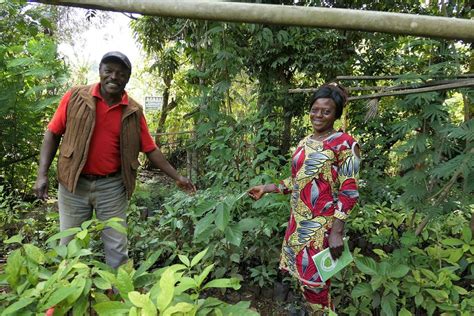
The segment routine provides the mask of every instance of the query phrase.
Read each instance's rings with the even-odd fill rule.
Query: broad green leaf
[[[464,244],[465,243],[461,240],[456,238],[446,238],[441,241],[442,244],[450,246],[459,246]]]
[[[155,306],[150,299],[150,294],[141,294],[137,291],[133,291],[128,294],[131,303],[138,307],[143,309],[142,315],[149,316],[155,316],[157,315],[157,311]]]
[[[91,250],[89,249],[81,249],[79,250],[74,253],[74,257],[79,257],[92,255],[93,254]]]
[[[125,270],[122,266],[118,270],[116,278],[116,282],[115,284],[117,288],[119,291],[120,296],[124,299],[128,299],[128,293],[134,290],[133,282],[131,277],[130,276]]]
[[[160,256],[163,250],[161,249],[157,251],[156,251],[151,255],[143,262],[142,262],[140,266],[135,273],[133,277],[135,281],[139,276],[140,276],[146,272],[151,266],[153,266]]]
[[[179,295],[184,292],[190,289],[194,289],[198,288],[196,281],[192,278],[188,277],[182,277],[179,281],[179,283],[175,289],[174,291],[175,295]]]
[[[46,243],[48,243],[52,241],[67,237],[74,235],[82,230],[78,227],[73,227],[60,232],[52,236],[46,240]]]
[[[117,282],[116,278],[114,274],[110,272],[101,270],[98,270],[97,273],[101,277],[108,282],[112,284],[118,283]]]
[[[438,302],[443,302],[447,300],[448,300],[448,295],[445,291],[432,289],[426,289],[426,293],[427,292]]]
[[[81,224],[81,226],[82,230],[86,230],[94,221],[93,219],[85,221]]]
[[[79,251],[82,250],[82,246],[80,241],[76,239],[73,239],[67,244],[68,258],[74,258]]]
[[[371,280],[370,283],[372,287],[372,290],[375,291],[381,287],[385,280],[385,277],[382,275],[374,275]]]
[[[423,269],[425,268],[421,269],[420,268],[421,273],[425,275],[429,279],[433,281],[436,281],[438,279],[436,275],[431,271],[427,269]]]
[[[151,286],[156,283],[157,279],[157,278],[154,274],[150,273],[146,273],[141,275],[137,278],[134,278],[134,284],[135,288],[142,288]]]
[[[198,308],[197,307],[191,304],[184,302],[180,302],[173,306],[171,306],[164,311],[163,316],[170,316],[176,313],[178,314],[176,315],[193,315],[196,313],[190,313],[194,310]],[[186,314],[189,313],[191,314]]]
[[[11,237],[4,241],[4,244],[21,243],[23,239],[23,235],[22,237],[21,234],[16,234],[18,235],[15,235]]]
[[[237,225],[228,225],[225,230],[224,233],[226,240],[230,243],[236,246],[240,246],[242,239],[242,231],[239,229]]]
[[[116,221],[108,221],[106,224],[107,227],[110,227],[120,233],[125,235],[127,234],[127,230],[125,226],[123,226],[123,224]]]
[[[459,311],[459,306],[453,306],[453,304],[445,303],[443,304],[438,304],[437,306],[440,310],[444,311],[448,311],[457,312]]]
[[[258,219],[252,218],[245,218],[241,220],[240,220],[238,224],[239,229],[244,232],[247,231],[251,231],[258,227],[260,225],[260,221]]]
[[[230,259],[231,261],[236,263],[240,263],[240,257],[238,253],[233,253],[230,257]]]
[[[398,316],[412,316],[412,313],[406,309],[405,308],[401,308],[398,314]]]
[[[204,285],[202,289],[211,288],[234,288],[232,289],[237,290],[241,287],[240,285],[240,281],[236,278],[229,278],[231,279],[225,278],[221,278],[223,279],[216,279],[212,280]]]
[[[183,255],[178,255],[179,258],[182,263],[188,267],[190,267],[190,262],[189,258]]]
[[[198,221],[198,222],[195,227],[194,234],[194,238],[197,239],[199,238],[201,234],[209,228],[214,220],[216,215],[214,212],[206,214],[202,219]]]
[[[122,223],[126,220],[123,219],[118,217],[114,217],[109,219],[108,219],[103,223],[107,224],[111,222]]]
[[[405,276],[410,270],[411,269],[407,266],[402,264],[397,264],[399,265],[392,265],[388,271],[388,273],[389,277],[396,278],[401,278]]]
[[[385,289],[384,293],[389,293],[388,290],[389,290],[397,296],[401,295],[400,294],[399,287],[395,282],[391,282],[389,281],[384,283]]]
[[[8,257],[7,260],[7,264],[5,268],[5,272],[7,276],[7,280],[10,285],[13,289],[16,289],[18,285],[20,272],[22,267],[25,260],[22,256],[20,249],[16,249],[18,250],[14,250]]]
[[[3,316],[6,315],[12,314],[21,315],[21,313],[18,313],[18,311],[34,302],[36,300],[33,298],[20,298],[19,300],[6,308],[1,315]]]
[[[161,313],[163,313],[171,302],[173,298],[174,292],[174,286],[176,281],[174,275],[175,272],[171,268],[167,268],[164,272],[161,277],[159,284],[160,284],[160,291],[157,297],[156,301],[156,305]]]
[[[420,305],[424,302],[424,298],[422,294],[420,293],[418,293],[415,297],[415,302],[416,306],[422,306]]]
[[[141,308],[144,306],[144,302],[148,299],[149,299],[149,295],[141,294],[139,292],[135,291],[132,291],[128,293],[128,295],[130,302],[136,306]]]
[[[139,312],[138,308],[134,307],[131,307],[128,315],[131,316],[141,316]]]
[[[352,296],[353,298],[357,298],[362,296],[370,298],[371,296],[372,298],[372,293],[373,293],[371,285],[367,283],[359,283],[353,288],[352,292]]]
[[[368,257],[361,257],[359,258],[355,258],[355,262],[358,269],[362,272],[369,275],[378,275],[377,264],[372,258]]]
[[[72,269],[81,270],[88,270],[89,268],[85,263],[81,262],[78,262],[72,265]]]
[[[462,234],[464,242],[469,244],[472,240],[472,234],[471,227],[467,226],[465,226],[464,228],[463,226]]]
[[[201,287],[202,284],[214,267],[214,264],[211,264],[204,269],[199,276],[195,277],[196,281],[198,287]]]
[[[44,311],[45,310],[56,305],[64,300],[69,296],[77,291],[81,291],[83,290],[76,287],[71,287],[73,286],[69,287],[61,287],[56,290],[49,298],[46,303],[43,304],[40,308],[40,310]]]
[[[382,309],[385,313],[385,314],[390,316],[392,315],[396,315],[396,297],[394,294],[390,294],[382,297],[381,301],[381,305]]]
[[[216,204],[216,201],[208,200],[203,201],[203,202],[196,206],[195,213],[198,216],[200,216],[205,213],[214,208]]]
[[[72,311],[72,315],[87,315],[87,310],[89,306],[89,301],[88,296],[82,296],[74,303]]]
[[[467,295],[469,292],[465,289],[459,286],[453,285],[453,289],[457,291],[458,294],[463,295]]]
[[[71,286],[77,288],[77,290],[67,297],[67,301],[69,305],[70,304],[75,305],[72,303],[75,303],[82,294],[86,285],[86,279],[83,279],[85,278],[80,276],[75,278],[74,278],[71,283]]]
[[[380,258],[386,258],[389,256],[381,249],[373,249],[372,251],[377,254]]]
[[[463,249],[449,249],[450,257],[449,255],[448,261],[452,263],[456,263],[463,257],[464,253]]]
[[[31,244],[24,244],[23,247],[25,250],[26,256],[35,262],[39,264],[43,264],[46,260],[45,256],[42,250],[39,248]]]
[[[220,205],[217,205],[215,213],[216,213],[216,217],[215,222],[216,225],[219,230],[224,231],[228,224],[230,220],[230,210],[228,207],[224,207],[223,204],[218,204]]]
[[[98,277],[93,279],[93,282],[96,287],[102,290],[112,289],[112,284],[101,277]]]
[[[234,315],[256,316],[260,315],[256,312],[250,309],[250,302],[246,301],[242,301],[238,303],[233,305],[218,306],[220,307],[222,311],[222,315]]]
[[[192,259],[191,264],[190,266],[193,267],[201,261],[202,259],[206,254],[208,250],[208,248],[207,248],[200,252]]]
[[[87,237],[88,233],[88,230],[87,229],[83,229],[83,230],[78,233],[77,233],[76,237],[82,240],[83,240]]]
[[[7,66],[7,68],[22,67],[26,67],[30,65],[35,62],[35,59],[33,58],[28,57],[24,57],[22,58],[17,58],[13,60],[8,61]]]
[[[130,307],[125,304],[126,303],[115,301],[106,301],[108,302],[103,302],[96,304],[93,306],[94,310],[98,313],[99,316],[114,316],[123,315],[129,312],[130,308]]]

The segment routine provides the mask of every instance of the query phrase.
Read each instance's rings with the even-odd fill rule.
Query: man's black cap
[[[102,57],[100,64],[101,63],[103,63],[109,60],[115,60],[119,61],[125,65],[131,72],[132,68],[131,63],[130,61],[126,55],[118,51],[112,51],[107,53]]]

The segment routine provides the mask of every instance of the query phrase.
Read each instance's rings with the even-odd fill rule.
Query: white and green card
[[[329,279],[334,275],[345,267],[354,260],[349,250],[347,239],[348,238],[344,238],[344,249],[341,256],[337,260],[333,260],[330,253],[330,249],[328,248],[320,252],[312,257],[313,260],[318,270],[318,272],[323,282]]]

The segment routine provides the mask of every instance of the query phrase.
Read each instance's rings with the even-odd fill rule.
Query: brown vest
[[[92,95],[92,91],[93,85],[74,87],[68,104],[66,130],[62,140],[58,162],[58,179],[60,183],[66,187],[69,191],[74,193],[80,175],[88,157],[89,146],[96,121],[96,100]],[[142,107],[135,101],[129,97],[129,104],[122,110],[120,139],[121,173],[129,200],[134,190],[137,171],[139,164],[138,157],[140,150],[140,118],[143,114]]]

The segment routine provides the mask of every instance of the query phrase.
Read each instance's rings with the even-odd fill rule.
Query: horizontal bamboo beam
[[[408,76],[406,75],[392,75],[370,76],[358,76],[346,75],[336,76],[336,80],[382,80],[401,79]],[[445,76],[441,78],[451,78],[449,79],[458,78],[474,78],[474,73],[469,73],[465,74],[461,74],[449,77],[450,76]],[[424,75],[419,75],[422,76]]]
[[[367,95],[353,96],[348,98],[348,101],[352,101],[364,99],[371,99],[390,96],[404,95],[411,94],[428,92],[449,90],[453,89],[469,87],[474,87],[474,79],[468,79],[449,83],[439,83],[435,85],[432,83],[428,83],[424,85],[418,87],[400,90],[393,90],[398,87],[384,87],[388,90],[392,90],[392,91],[381,92]],[[291,93],[309,93],[313,92],[317,90],[317,88],[304,88],[300,89],[289,89],[288,92]],[[345,88],[349,91],[355,91],[358,89],[350,88]]]
[[[192,134],[196,132],[194,131],[181,131],[179,132],[173,132],[157,133],[151,133],[151,136],[162,136],[171,135],[188,134]]]
[[[383,93],[378,93],[367,95],[349,97],[347,101],[352,101],[366,99],[373,99],[382,97],[403,95],[428,92],[449,90],[454,89],[469,87],[474,87],[474,80],[464,80],[461,82],[453,83],[434,86],[414,89],[410,89],[394,91]]]
[[[33,2],[121,12],[139,13],[145,15],[231,22],[239,22],[327,28],[387,33],[462,40],[470,42],[474,40],[474,20],[398,13],[332,8],[296,6],[206,1],[134,0],[109,0],[105,1],[93,0],[29,0]]]
[[[455,79],[451,80],[436,80],[428,81],[424,83],[419,83],[407,84],[392,86],[370,86],[362,87],[358,86],[354,87],[344,87],[348,92],[359,91],[385,91],[385,92],[389,91],[407,89],[411,89],[427,87],[442,85],[452,83],[457,83],[466,81],[464,80],[458,80]],[[319,88],[299,88],[289,89],[287,93],[309,93],[317,91]],[[469,78],[469,76],[462,76],[465,78]],[[474,78],[474,74],[472,77]]]

